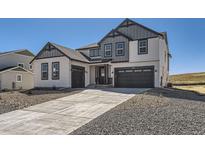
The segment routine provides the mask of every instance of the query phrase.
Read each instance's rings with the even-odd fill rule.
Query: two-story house
[[[129,19],[125,19],[119,26],[112,30],[96,43],[90,44],[75,50],[52,43],[48,42],[31,62],[34,70],[34,87],[85,87],[89,85],[101,84],[106,85],[111,85],[115,87],[162,87],[166,86],[168,80],[169,64],[169,55],[168,42],[166,33],[160,33],[135,22]]]
[[[34,84],[33,77],[32,69],[30,63],[30,62],[34,57],[34,55],[29,51],[25,49],[21,49],[23,50],[18,50],[0,53],[0,90],[6,89],[10,90],[23,89],[29,89],[33,88]]]

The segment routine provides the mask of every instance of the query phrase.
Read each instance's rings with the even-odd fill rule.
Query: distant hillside
[[[190,73],[186,74],[172,75],[170,77],[170,82],[174,84],[205,84],[205,72],[201,72],[203,73]]]

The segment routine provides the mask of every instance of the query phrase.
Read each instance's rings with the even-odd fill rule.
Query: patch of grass
[[[174,86],[174,88],[182,90],[194,91],[200,94],[205,94],[205,85],[203,86],[197,85],[195,86]]]
[[[171,75],[170,78],[170,82],[173,84],[202,84],[204,83],[205,85],[205,72],[201,72],[203,73],[193,73],[185,74]]]

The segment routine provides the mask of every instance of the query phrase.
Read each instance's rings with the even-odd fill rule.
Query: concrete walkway
[[[145,91],[146,89],[113,88],[112,88],[107,89],[86,89],[79,93],[65,97],[26,108],[19,110],[14,111],[0,115],[0,134],[35,134],[68,134],[74,130],[78,128],[107,111],[132,97],[137,93]]]

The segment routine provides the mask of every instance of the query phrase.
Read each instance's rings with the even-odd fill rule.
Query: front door
[[[105,84],[105,67],[103,66],[101,67],[99,67],[99,84]]]

